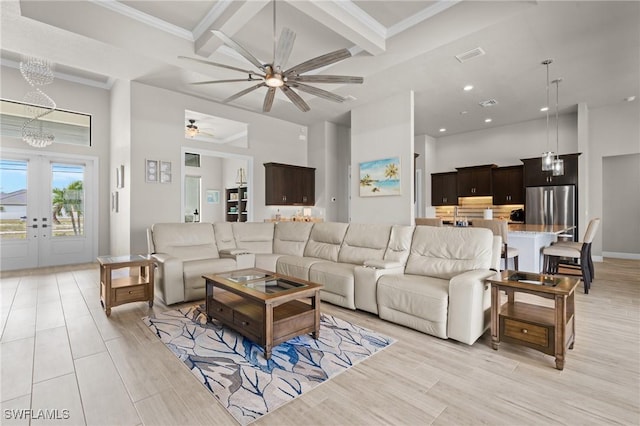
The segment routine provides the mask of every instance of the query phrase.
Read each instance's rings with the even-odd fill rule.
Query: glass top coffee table
[[[273,347],[294,337],[309,333],[317,340],[320,329],[320,290],[323,285],[255,268],[250,268],[222,273],[202,275],[206,282],[206,312],[208,321],[215,319],[263,347],[265,359],[270,359]]]

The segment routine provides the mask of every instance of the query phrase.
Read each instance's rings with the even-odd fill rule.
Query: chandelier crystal
[[[23,123],[22,130],[22,140],[33,147],[41,148],[52,144],[56,137],[49,131],[44,128],[41,118],[53,112],[56,108],[56,103],[46,94],[38,86],[44,86],[52,83],[54,78],[53,67],[52,63],[43,59],[31,57],[23,57],[20,63],[20,70],[23,77],[34,90],[26,94],[24,98],[25,108],[25,112],[30,118]]]

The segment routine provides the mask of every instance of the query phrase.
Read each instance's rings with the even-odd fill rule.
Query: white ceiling
[[[586,103],[591,108],[622,102],[627,97],[640,94],[640,1],[459,1],[277,0],[277,34],[284,25],[297,33],[289,65],[338,49],[349,48],[355,56],[321,70],[319,74],[355,75],[364,77],[364,85],[315,85],[343,96],[351,95],[356,99],[340,104],[300,93],[311,107],[311,112],[301,112],[279,92],[269,115],[305,125],[324,120],[348,124],[350,110],[358,105],[381,100],[399,91],[415,91],[415,133],[441,136],[440,127],[453,134],[544,117],[539,108],[545,104],[545,68],[539,63],[546,58],[555,59],[550,69],[551,78],[563,77],[560,87],[560,112],[572,112],[578,103]],[[0,47],[3,64],[16,66],[20,54],[49,58],[57,64],[57,71],[105,86],[114,79],[128,79],[217,101],[255,84],[249,82],[196,86],[189,83],[206,80],[244,78],[242,73],[178,59],[182,55],[214,61],[246,69],[254,68],[211,34],[210,29],[221,29],[255,56],[268,63],[273,53],[273,2],[265,0],[171,1],[29,1],[1,0]],[[261,112],[265,89],[257,90],[230,104],[240,108]],[[487,54],[461,64],[454,56],[480,46]],[[497,105],[483,109],[478,102],[495,98]],[[474,90],[464,93],[462,86],[472,83]]]

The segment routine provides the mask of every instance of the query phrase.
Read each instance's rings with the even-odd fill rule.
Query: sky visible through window
[[[0,160],[0,192],[5,193],[11,193],[22,189],[26,189],[27,183],[27,161],[13,160]],[[52,188],[65,188],[71,183],[79,180],[84,181],[84,166],[54,163],[51,164],[52,176]]]

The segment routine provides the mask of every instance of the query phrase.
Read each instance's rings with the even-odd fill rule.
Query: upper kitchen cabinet
[[[315,168],[306,167],[276,163],[265,163],[265,205],[292,205],[313,206],[315,203]]]
[[[493,205],[524,204],[525,200],[524,183],[524,166],[520,165],[518,166],[501,167],[492,169],[493,201]]]
[[[460,197],[487,196],[492,196],[492,169],[498,167],[494,164],[488,165],[457,168],[458,172],[457,181],[457,196]]]
[[[458,201],[457,188],[457,172],[448,172],[444,173],[439,173],[431,174],[432,193],[432,198],[431,202],[432,206],[436,206],[457,205]]]
[[[542,186],[565,185],[571,184],[578,185],[578,159],[579,153],[572,154],[560,155],[564,162],[564,175],[560,176],[553,176],[552,171],[542,171],[541,164],[541,157],[530,158],[521,160],[524,164],[524,182],[526,187],[537,186]]]

